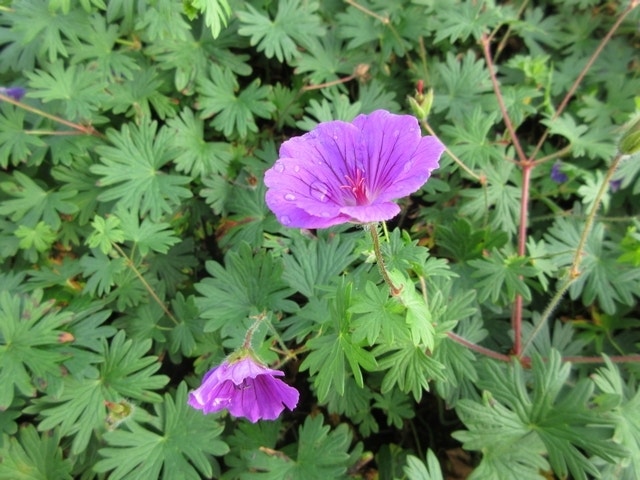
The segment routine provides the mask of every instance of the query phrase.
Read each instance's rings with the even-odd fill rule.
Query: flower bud
[[[640,151],[640,115],[635,120],[631,121],[625,129],[625,131],[622,136],[619,143],[619,152],[625,155],[631,155]]]
[[[426,121],[430,112],[434,98],[433,89],[429,88],[426,93],[423,93],[423,82],[419,80],[416,94],[412,97],[408,97],[410,105],[415,116],[421,121]]]

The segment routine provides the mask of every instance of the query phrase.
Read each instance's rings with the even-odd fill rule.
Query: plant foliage
[[[445,0],[232,0],[2,0],[0,12],[0,479],[162,479],[291,480],[363,478],[431,480],[453,477],[453,465],[477,479],[611,478],[633,480],[640,477],[639,311],[640,279],[638,112],[640,108],[640,70],[637,55],[640,2],[587,0],[525,2]],[[437,135],[448,148],[425,187],[399,202],[402,213],[382,226],[345,224],[312,231],[282,227],[265,203],[264,172],[274,165],[282,142],[332,120],[348,121],[378,109],[417,116],[425,134]],[[254,424],[220,413],[205,416],[187,404],[189,393],[209,370],[246,342],[248,329],[255,354],[301,392],[299,405],[275,421]],[[370,235],[378,233],[379,253]]]

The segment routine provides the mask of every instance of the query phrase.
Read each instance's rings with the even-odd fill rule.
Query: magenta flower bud
[[[437,165],[445,146],[434,136],[422,136],[417,119],[409,115],[395,115],[381,109],[367,115],[359,115],[350,123],[339,121],[324,122],[308,133],[285,141],[280,148],[279,157],[272,168],[266,171],[264,180],[267,187],[266,202],[281,224],[288,227],[303,228],[323,228],[348,222],[364,223],[388,220],[400,213],[400,208],[393,200],[407,196],[421,188]]]
[[[216,412],[225,409],[235,417],[244,417],[254,423],[261,419],[268,420],[274,420],[281,414],[285,406],[290,410],[295,409],[300,395],[296,389],[287,385],[281,380],[274,377],[283,376],[283,372],[270,369],[254,360],[247,355],[236,360],[227,360],[217,367],[211,370],[204,376],[201,386],[189,394],[188,404],[194,408],[202,410],[206,414]]]

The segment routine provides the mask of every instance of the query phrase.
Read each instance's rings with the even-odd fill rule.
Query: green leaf
[[[0,167],[6,170],[9,164],[16,166],[30,159],[32,153],[37,149],[45,147],[46,143],[36,135],[31,135],[26,132],[25,125],[25,111],[12,105],[2,102],[0,105]]]
[[[239,88],[238,82],[230,69],[213,64],[210,68],[208,77],[200,76],[197,89],[199,94],[199,107],[202,111],[201,118],[208,118],[215,115],[210,124],[219,131],[223,132],[226,137],[237,135],[243,138],[247,136],[248,132],[257,132],[258,128],[255,117],[269,118],[275,107],[268,99],[269,95],[269,87],[260,86],[261,81],[258,77],[237,95],[236,94]]]
[[[218,37],[223,27],[226,26],[232,12],[227,0],[183,0],[183,6],[188,15],[193,18],[189,13],[192,9],[196,9],[205,14],[205,24],[210,28],[213,39],[214,38]]]
[[[78,33],[81,40],[73,42],[69,49],[75,63],[90,64],[95,71],[100,74],[97,78],[114,83],[121,80],[121,78],[132,79],[136,74],[140,74],[141,69],[134,56],[127,51],[118,48],[121,32],[117,25],[108,22],[103,16],[93,15]]]
[[[621,476],[621,468],[629,478],[637,478],[640,474],[640,392],[634,383],[625,384],[618,368],[609,358],[605,357],[605,366],[598,369],[597,373],[592,376],[593,381],[602,393],[596,399],[598,403],[614,402],[612,410],[609,414],[615,423],[614,441],[628,449],[628,454],[618,460],[611,470],[612,474],[617,471]]]
[[[417,403],[422,398],[423,390],[430,391],[429,382],[436,379],[443,379],[443,365],[433,357],[427,354],[423,348],[415,345],[407,334],[404,338],[400,338],[393,344],[381,345],[375,348],[373,353],[378,360],[380,371],[387,370],[383,379],[381,387],[382,393],[390,392],[396,385],[403,392],[412,394]]]
[[[487,228],[481,229],[473,228],[472,224],[464,218],[460,218],[455,220],[451,225],[438,225],[436,232],[436,243],[438,248],[444,250],[447,254],[446,256],[456,261],[462,262],[481,257],[483,251],[502,247],[507,243],[508,238],[505,232],[497,231],[493,231]]]
[[[487,178],[487,182],[484,186],[476,188],[469,188],[462,190],[461,195],[466,199],[460,210],[460,214],[469,215],[476,220],[483,220],[488,215],[490,219],[490,225],[493,229],[503,231],[509,234],[515,234],[519,222],[521,190],[518,186],[513,184],[515,181],[512,177],[514,173],[514,164],[503,160],[499,163],[493,164],[488,163],[483,166],[483,170]]]
[[[374,393],[373,397],[375,401],[372,407],[380,409],[387,415],[387,426],[393,426],[398,429],[402,429],[404,424],[404,420],[414,418],[415,414],[412,403],[407,395],[395,389],[383,394]]]
[[[85,254],[80,260],[80,264],[83,276],[88,279],[86,284],[84,290],[92,295],[102,296],[109,293],[115,284],[119,274],[125,271],[126,267],[126,260],[120,257],[112,259],[101,251],[95,250],[90,254]]]
[[[369,345],[373,345],[381,335],[386,342],[394,343],[396,329],[406,328],[404,314],[405,310],[401,303],[389,295],[389,289],[386,285],[381,287],[368,280],[363,291],[355,293],[353,304],[349,307],[349,312],[359,314],[352,320],[353,332],[353,339],[358,342],[366,340]]]
[[[79,454],[86,449],[94,430],[104,430],[107,414],[104,401],[119,402],[124,399],[131,399],[143,402],[160,402],[162,397],[151,391],[163,387],[169,380],[165,375],[154,375],[160,366],[156,356],[145,356],[152,344],[151,340],[136,342],[126,339],[124,332],[120,330],[109,345],[103,338],[99,353],[105,360],[92,370],[94,374],[81,377],[68,376],[64,378],[64,387],[60,395],[47,395],[35,401],[25,411],[33,413],[40,413],[43,419],[38,426],[39,430],[47,430],[58,426],[61,436],[74,435],[70,450],[75,454]]]
[[[193,178],[213,174],[224,174],[232,158],[231,145],[223,142],[208,142],[204,140],[204,130],[203,121],[195,117],[191,109],[185,108],[180,115],[168,120],[167,126],[173,134],[173,146],[180,152],[174,160],[177,171],[184,172]]]
[[[151,220],[157,221],[166,213],[171,213],[183,200],[192,196],[192,192],[183,186],[190,182],[189,177],[168,173],[162,168],[175,157],[176,151],[171,147],[172,135],[168,128],[163,128],[156,134],[157,127],[156,122],[145,122],[138,126],[123,125],[121,131],[110,130],[106,136],[114,146],[100,146],[95,149],[100,156],[101,163],[92,166],[90,171],[100,176],[99,186],[105,188],[98,198],[102,201],[115,201],[119,204],[137,211],[142,217],[149,212]]]
[[[44,103],[59,101],[67,121],[80,120],[91,120],[107,97],[105,90],[107,85],[96,70],[86,69],[81,65],[71,65],[65,66],[61,59],[48,66],[47,70],[37,70],[25,73],[30,81],[29,85],[30,89],[28,96],[42,99]]]
[[[494,98],[487,93],[491,91],[490,77],[483,60],[478,60],[475,54],[470,49],[460,60],[453,53],[447,52],[445,63],[434,63],[433,67],[437,75],[434,80],[435,97],[433,107],[434,113],[446,112],[446,117],[453,121],[462,122],[464,118],[470,117],[479,106],[485,111],[493,112],[496,108]]]
[[[307,114],[302,120],[297,122],[296,126],[305,131],[309,131],[316,127],[319,123],[335,120],[352,121],[361,111],[361,102],[351,103],[349,99],[346,95],[339,93],[335,90],[331,90],[326,94],[327,98],[319,102],[315,99],[310,99],[309,106],[304,109]]]
[[[473,259],[468,262],[475,270],[472,274],[473,278],[481,279],[474,283],[478,289],[478,300],[483,302],[489,299],[494,303],[505,305],[514,300],[517,294],[521,295],[528,302],[531,298],[531,292],[523,277],[530,277],[536,275],[537,271],[529,265],[529,259],[512,254],[508,256],[496,249],[494,249],[484,257],[479,259]]]
[[[493,361],[487,361],[479,385],[486,390],[483,404],[468,400],[460,400],[456,407],[468,431],[454,433],[455,437],[462,441],[465,449],[482,450],[484,454],[482,464],[486,464],[481,470],[486,476],[490,471],[497,472],[506,466],[499,458],[516,460],[522,467],[512,469],[533,478],[534,469],[546,469],[544,455],[548,456],[548,461],[555,474],[564,479],[569,475],[578,480],[586,480],[588,475],[599,476],[597,471],[586,455],[597,455],[610,462],[625,454],[624,449],[612,442],[613,422],[609,417],[591,407],[593,384],[589,379],[578,380],[569,390],[566,386],[571,368],[570,363],[563,363],[560,354],[554,350],[545,362],[538,354],[533,357],[532,377],[528,379],[519,363],[514,362],[506,368]]]
[[[408,455],[406,460],[407,464],[403,470],[408,479],[409,480],[444,480],[439,462],[436,456],[431,449],[428,449],[426,457],[426,464],[421,460],[419,458],[412,455]]]
[[[40,436],[32,425],[28,425],[21,428],[17,436],[11,437],[4,435],[0,450],[0,479],[5,480],[71,480],[72,462],[63,457],[62,448],[59,444],[59,435],[57,431],[46,433]]]
[[[202,296],[195,300],[203,318],[208,320],[204,331],[215,331],[220,330],[223,336],[230,336],[242,339],[244,328],[242,321],[248,317],[266,312],[293,312],[296,308],[296,304],[286,298],[294,292],[282,280],[282,263],[264,251],[254,254],[248,244],[242,242],[236,251],[229,251],[225,256],[225,266],[213,261],[206,262],[206,270],[211,276],[194,285],[196,289]]]
[[[601,308],[607,313],[612,314],[616,312],[618,302],[623,304],[632,305],[639,292],[640,272],[636,269],[624,264],[617,262],[617,252],[604,248],[605,232],[603,224],[596,223],[586,241],[580,265],[580,276],[570,285],[569,292],[572,299],[582,298],[583,304],[588,305],[597,300]],[[554,257],[556,264],[561,267],[571,265],[582,233],[582,228],[575,220],[564,218],[558,218],[545,236],[549,251]]]
[[[105,103],[105,107],[112,109],[115,114],[125,113],[127,117],[134,117],[136,124],[147,123],[153,118],[158,117],[162,119],[173,117],[176,112],[176,107],[169,97],[162,92],[167,89],[167,80],[156,68],[148,67],[137,73],[133,79],[122,80],[110,86],[109,90],[111,94],[109,99]]]
[[[319,84],[335,80],[341,75],[347,75],[351,74],[356,66],[353,60],[341,54],[344,48],[343,42],[337,38],[335,30],[331,30],[319,38],[311,38],[307,48],[298,53],[293,62],[295,66],[297,74],[310,74],[307,76],[309,84]]]
[[[180,291],[171,303],[172,310],[179,323],[173,327],[169,333],[169,351],[174,354],[179,352],[183,355],[188,356],[192,356],[196,348],[197,340],[203,334],[205,321],[201,318],[193,295],[188,296],[186,299]]]
[[[483,112],[480,106],[476,106],[470,115],[454,120],[452,125],[442,125],[441,130],[451,138],[449,144],[453,151],[463,162],[470,169],[482,168],[493,160],[502,162],[504,158],[504,149],[493,140],[490,136],[498,117],[497,112]]]
[[[170,224],[163,222],[154,222],[147,218],[140,221],[139,217],[131,211],[124,208],[120,208],[115,212],[121,222],[122,234],[124,240],[133,242],[135,247],[139,250],[141,256],[146,257],[151,251],[166,254],[172,245],[174,245],[180,241]]]
[[[246,4],[247,12],[242,11],[236,12],[242,25],[237,32],[241,35],[250,36],[250,42],[252,46],[257,45],[257,51],[263,51],[268,58],[276,57],[279,62],[289,63],[294,57],[298,56],[298,45],[305,47],[311,44],[313,40],[324,35],[325,31],[316,12],[319,6],[316,1],[283,0],[277,3],[278,7],[277,12],[273,21],[268,15],[264,15],[249,4]]]
[[[52,309],[54,301],[42,302],[42,291],[37,291],[30,297],[12,294],[4,289],[0,294],[0,384],[4,385],[0,390],[0,409],[5,409],[12,404],[17,389],[23,396],[32,397],[36,394],[35,378],[45,379],[49,376],[60,377],[60,366],[65,358],[61,349],[59,338],[64,332],[64,326],[71,321],[71,311],[59,312]]]
[[[437,18],[440,22],[437,27],[434,43],[438,43],[448,38],[451,43],[458,41],[464,42],[471,36],[478,43],[482,34],[498,24],[502,19],[501,11],[498,7],[482,2],[474,2],[468,1],[466,2],[442,4],[436,10]]]
[[[109,472],[109,478],[115,480],[133,480],[141,478],[154,478],[167,480],[179,478],[197,480],[201,478],[200,473],[210,479],[214,474],[211,456],[222,456],[230,450],[227,444],[218,439],[223,429],[215,416],[203,416],[201,412],[190,407],[187,402],[187,385],[182,381],[175,394],[175,399],[169,394],[165,394],[163,403],[155,405],[155,415],[139,423],[133,421],[125,424],[125,428],[121,428],[105,433],[104,438],[108,446],[100,449],[99,453],[102,458],[95,464],[94,469],[100,473]]]
[[[104,255],[108,255],[113,249],[113,244],[122,243],[125,239],[125,235],[120,227],[121,221],[116,215],[110,215],[105,219],[97,215],[95,216],[91,224],[93,231],[87,239],[86,243],[91,248],[98,248]]]
[[[336,235],[328,238],[321,236],[317,238],[306,238],[301,235],[296,235],[293,241],[290,254],[283,257],[284,268],[283,279],[288,282],[290,286],[309,298],[315,294],[343,272],[355,258],[354,251],[355,242],[352,237]]]
[[[572,116],[568,113],[564,113],[559,117],[551,119],[545,119],[541,122],[548,127],[551,133],[565,137],[569,142],[572,148],[573,155],[577,157],[586,156],[591,159],[598,158],[605,160],[609,160],[615,154],[616,148],[613,139],[612,129],[599,126],[596,128],[590,128],[586,125],[578,125]]]
[[[7,215],[13,221],[28,226],[35,227],[41,220],[54,230],[58,230],[61,225],[60,214],[71,215],[79,208],[68,200],[75,195],[76,191],[60,191],[46,190],[27,176],[18,171],[14,171],[12,175],[14,181],[0,182],[0,189],[14,198],[3,201],[0,205],[0,215]]]
[[[324,401],[332,388],[342,395],[345,389],[346,365],[348,364],[357,385],[362,388],[364,384],[362,369],[369,371],[376,370],[377,363],[374,355],[355,342],[351,334],[351,315],[349,311],[351,300],[352,283],[346,283],[342,286],[338,287],[329,300],[329,307],[327,323],[327,332],[306,342],[310,352],[300,366],[300,370],[308,370],[314,378],[314,384],[317,389],[318,400]]]
[[[400,289],[399,300],[406,309],[406,323],[409,328],[409,333],[412,341],[415,346],[419,346],[427,350],[432,351],[435,345],[435,335],[434,320],[432,312],[424,297],[417,291],[413,281],[407,278],[404,274],[397,270],[388,273],[395,286]]]
[[[35,250],[34,255],[29,256],[32,262],[37,261],[37,252],[43,253],[49,250],[54,242],[57,240],[57,234],[45,223],[41,221],[33,228],[23,225],[21,225],[16,229],[15,234],[20,239],[19,246],[22,249],[27,250],[31,249]]]
[[[308,416],[303,424],[298,430],[298,445],[292,445],[286,450],[292,452],[292,457],[282,454],[271,454],[263,451],[255,452],[250,462],[250,470],[264,472],[269,475],[267,478],[279,479],[290,478],[310,480],[317,480],[336,479],[344,477],[350,464],[351,457],[348,452],[351,441],[351,434],[347,425],[343,423],[332,431],[329,426],[323,425],[324,419],[321,414],[312,418]]]
[[[68,14],[61,15],[49,9],[48,2],[29,0],[12,5],[12,13],[6,18],[9,22],[11,35],[9,39],[3,39],[3,43],[9,43],[8,47],[3,47],[3,54],[0,58],[0,69],[4,72],[9,70],[18,71],[31,71],[36,63],[36,59],[53,64],[57,59],[68,57],[67,43],[65,39],[77,40],[77,32],[83,31],[87,18],[86,12],[76,9],[70,10]]]

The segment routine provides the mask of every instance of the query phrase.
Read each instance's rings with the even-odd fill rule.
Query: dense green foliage
[[[0,0],[0,86],[23,86],[28,93],[20,102],[0,93],[0,479],[226,479],[299,480],[357,478],[377,472],[380,479],[443,479],[439,466],[447,451],[461,446],[476,479],[598,478],[630,480],[640,478],[640,310],[640,167],[637,113],[640,109],[639,2],[586,0],[500,1],[462,0]],[[402,202],[403,214],[379,229],[387,271],[400,293],[392,296],[376,265],[369,227],[348,225],[315,232],[283,228],[264,204],[263,172],[275,162],[279,143],[330,119],[349,120],[377,109],[414,114],[450,148],[424,189]],[[257,353],[302,393],[299,407],[276,421],[253,424],[221,414],[205,416],[187,406],[186,396],[206,371],[239,346],[256,318],[262,319],[252,341]]]

